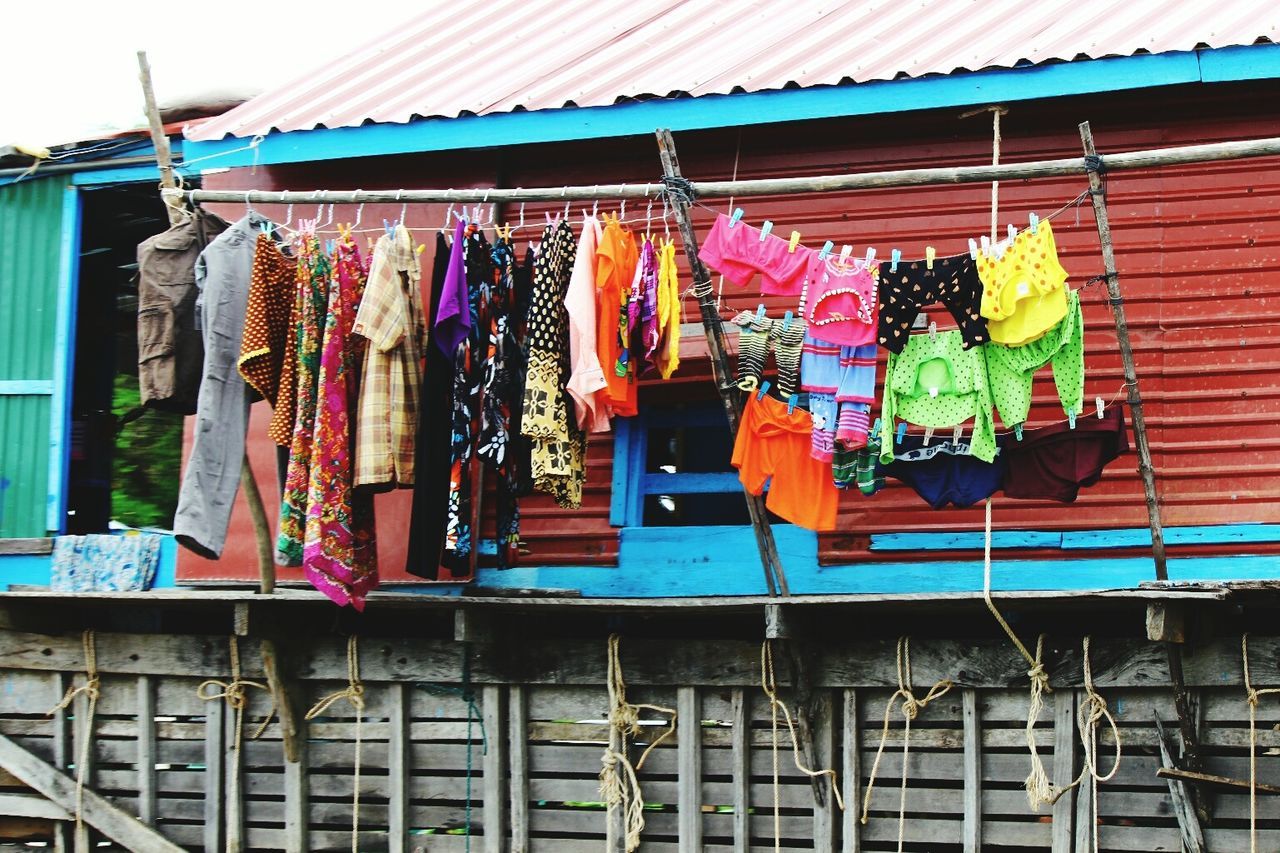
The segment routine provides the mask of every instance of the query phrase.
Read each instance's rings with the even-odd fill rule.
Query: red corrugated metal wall
[[[1113,175],[1108,185],[1111,220],[1166,519],[1168,525],[1280,522],[1280,388],[1272,376],[1279,364],[1280,229],[1276,220],[1280,183],[1276,160],[1247,160]],[[683,170],[694,180],[834,173],[990,162],[990,119],[936,113],[792,124],[677,135]],[[1091,119],[1100,150],[1113,151],[1280,135],[1280,105],[1267,87],[1236,85],[1046,101],[1016,106],[1003,121],[1004,162],[1079,155],[1078,120]],[[297,189],[453,185],[529,186],[654,180],[661,173],[651,138],[348,162],[236,171],[206,179],[209,187]],[[774,221],[777,234],[800,230],[807,245],[852,243],[859,254],[872,244],[883,258],[896,246],[908,257],[921,257],[927,244],[942,254],[958,252],[989,227],[989,184],[750,199],[742,203],[748,222]],[[586,504],[578,513],[562,512],[538,496],[522,504],[529,564],[608,563],[617,555],[616,534],[607,524],[612,444],[606,436],[592,443]],[[865,559],[873,532],[980,530],[980,509],[932,511],[910,491],[897,484],[869,500],[853,493],[842,497],[839,533],[822,537],[819,556],[825,563]],[[998,528],[1052,530],[1145,526],[1146,516],[1133,454],[1112,464],[1101,482],[1071,506],[997,499],[995,517]],[[1117,398],[1122,386],[1120,361],[1101,285],[1083,291],[1087,348],[1086,400]],[[1047,215],[1085,188],[1082,178],[1002,183],[1000,223],[1025,224],[1030,211]],[[1062,258],[1076,287],[1101,270],[1096,232],[1088,202],[1054,220]],[[705,359],[688,358],[704,345],[691,341],[677,381],[647,385],[641,401],[713,395]],[[406,495],[381,499],[382,565],[399,568]],[[1032,425],[1061,418],[1050,374],[1047,370],[1037,379]],[[184,554],[182,576],[252,577],[252,561],[203,566]],[[760,303],[760,296],[725,287],[724,315]],[[438,227],[444,209],[431,206],[410,211],[409,225]],[[399,211],[369,206],[363,216],[367,225]],[[792,306],[782,299],[765,298],[772,314]],[[698,210],[699,231],[704,234],[713,212]],[[525,221],[540,219],[544,207],[530,204]],[[945,311],[929,311],[943,329],[951,323]],[[232,532],[241,541],[251,535],[241,522]],[[394,571],[383,571],[387,580],[408,579]],[[258,465],[265,489],[270,468]],[[643,216],[643,206],[635,205],[627,217]]]

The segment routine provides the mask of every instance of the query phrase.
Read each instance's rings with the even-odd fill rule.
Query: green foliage
[[[112,520],[134,527],[171,528],[177,503],[182,446],[183,416],[148,409],[138,418],[120,427],[116,437],[112,470]],[[137,376],[116,374],[113,393],[113,412],[118,421],[141,405]]]

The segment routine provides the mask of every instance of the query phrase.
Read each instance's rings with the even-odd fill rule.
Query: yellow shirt
[[[1068,274],[1059,262],[1051,224],[1042,220],[1036,233],[1026,230],[1019,233],[1001,257],[980,253],[978,260],[978,271],[983,287],[980,314],[987,318],[990,339],[1010,346],[1018,346],[1038,339],[1065,317],[1067,310],[1066,282]]]
[[[681,296],[678,280],[678,270],[675,257],[675,247],[672,241],[666,240],[659,251],[659,273],[657,295],[657,303],[659,334],[659,343],[656,359],[663,380],[670,378],[679,365],[680,326],[681,314]]]

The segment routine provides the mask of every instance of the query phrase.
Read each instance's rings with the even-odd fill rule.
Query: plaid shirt
[[[414,479],[415,436],[418,427],[421,353],[425,342],[420,286],[420,269],[409,231],[398,225],[393,237],[381,236],[375,247],[368,280],[355,320],[354,331],[371,341],[365,353],[358,405],[355,448],[355,486],[380,485],[413,486]]]

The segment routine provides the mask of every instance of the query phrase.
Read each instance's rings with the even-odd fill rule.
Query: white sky
[[[145,125],[143,99],[137,77],[136,50],[148,51],[157,98],[161,105],[181,97],[212,91],[250,95],[285,82],[372,39],[425,8],[422,1],[384,0],[372,5],[352,0],[223,0],[174,3],[155,0],[62,0],[34,17],[13,16],[1,55],[0,142],[46,146],[87,139],[106,132]]]

